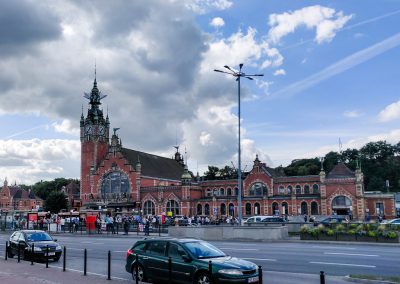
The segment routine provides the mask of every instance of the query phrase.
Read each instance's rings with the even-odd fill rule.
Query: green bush
[[[350,227],[349,225],[350,229],[354,229],[353,230],[357,228],[359,225],[354,223],[352,223],[351,225],[350,223]]]
[[[347,233],[351,235],[355,235],[357,233],[355,232],[357,231],[353,230],[350,229]]]
[[[318,228],[319,232],[321,232],[325,231],[326,228],[325,227],[323,224],[319,224],[317,228]]]
[[[345,228],[343,224],[340,224],[335,227],[337,228],[335,228],[338,233],[342,233],[345,232]]]
[[[328,236],[333,236],[334,234],[334,230],[330,229],[328,229],[326,233]]]
[[[377,236],[377,232],[375,231],[368,231],[367,234],[369,237],[376,237]]]
[[[398,235],[397,232],[393,231],[389,231],[388,233],[387,231],[386,237],[392,239],[397,238]]]
[[[319,231],[318,228],[314,228],[310,230],[310,233],[313,237],[317,237],[319,235]]]
[[[309,227],[306,225],[302,225],[300,228],[300,232],[304,234],[305,233],[309,233]]]

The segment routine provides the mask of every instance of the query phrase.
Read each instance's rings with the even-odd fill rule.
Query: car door
[[[192,283],[192,276],[194,275],[195,267],[190,260],[187,253],[181,245],[174,242],[169,242],[168,247],[168,257],[171,257],[172,265],[172,278],[174,282],[181,283]],[[186,259],[182,258],[186,255]]]
[[[143,256],[143,261],[148,273],[147,277],[153,279],[168,281],[168,259],[166,255],[166,251],[167,243],[166,241],[151,241],[148,245],[146,251],[146,256]]]

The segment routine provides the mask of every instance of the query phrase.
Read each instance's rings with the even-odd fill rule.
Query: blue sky
[[[0,108],[0,171],[8,181],[28,184],[57,177],[79,178],[80,145],[79,138],[79,120],[82,110],[87,111],[87,101],[81,96],[92,88],[96,61],[99,90],[108,95],[103,101],[104,110],[108,109],[112,127],[120,127],[120,136],[125,147],[171,157],[177,142],[185,150],[190,170],[203,172],[208,165],[237,165],[237,86],[233,78],[212,71],[226,64],[236,68],[242,62],[246,73],[264,73],[264,78],[242,82],[242,130],[243,168],[249,169],[256,154],[270,166],[288,165],[293,159],[322,156],[331,150],[338,151],[339,137],[345,148],[358,148],[371,141],[384,140],[396,144],[400,138],[399,60],[400,56],[400,1],[302,1],[249,1],[209,0],[112,2],[106,1],[42,1],[38,4],[27,0],[0,2],[0,24],[8,28],[0,30]]]

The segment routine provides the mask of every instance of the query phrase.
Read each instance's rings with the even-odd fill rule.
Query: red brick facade
[[[139,211],[143,214],[159,215],[171,211],[177,215],[208,215],[218,217],[232,215],[237,216],[237,180],[225,180],[203,181],[190,175],[178,150],[172,159],[124,148],[115,128],[111,139],[109,135],[110,125],[108,116],[104,119],[102,110],[99,109],[101,97],[96,81],[89,98],[90,105],[86,119],[82,114],[80,126],[82,150],[81,163],[81,199],[84,206],[94,208],[105,207],[120,211],[131,210]],[[384,214],[388,218],[395,216],[394,195],[377,193],[373,195],[364,192],[363,175],[359,168],[354,173],[341,162],[327,175],[322,168],[319,175],[289,177],[263,164],[257,157],[251,171],[245,175],[243,182],[242,209],[243,216],[283,214],[288,215],[349,215],[357,219],[363,219],[368,215],[375,216]]]
[[[38,207],[42,208],[44,204],[43,200],[33,194],[33,192],[22,189],[16,185],[12,186],[9,186],[7,180],[5,180],[3,186],[0,191],[0,208],[2,212],[7,212],[19,210],[20,211],[29,211]]]

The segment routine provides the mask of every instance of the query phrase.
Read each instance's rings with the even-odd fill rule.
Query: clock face
[[[92,130],[92,126],[90,125],[89,125],[85,127],[85,133],[87,134],[91,134]]]
[[[105,129],[104,126],[100,126],[98,131],[100,135],[103,135],[105,133]]]

